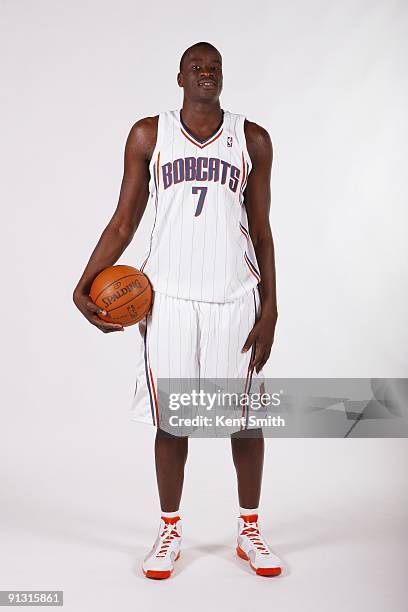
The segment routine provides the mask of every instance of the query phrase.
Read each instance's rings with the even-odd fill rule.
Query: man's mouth
[[[214,80],[210,79],[204,79],[198,82],[198,86],[205,88],[212,88],[216,86],[216,82]]]

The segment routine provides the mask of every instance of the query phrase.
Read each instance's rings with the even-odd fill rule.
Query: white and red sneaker
[[[277,556],[273,554],[269,546],[265,541],[260,532],[258,525],[258,514],[252,514],[254,515],[240,516],[238,520],[238,534],[236,551],[239,557],[249,562],[251,568],[255,571],[257,575],[266,576],[276,576],[281,574],[282,568],[281,560]]]
[[[146,577],[154,579],[165,579],[170,577],[174,567],[174,563],[180,556],[180,548],[182,531],[181,520],[179,516],[173,518],[161,517],[160,527],[158,535],[152,549],[144,560],[142,568]]]

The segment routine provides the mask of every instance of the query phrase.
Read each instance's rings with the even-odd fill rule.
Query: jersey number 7
[[[195,215],[196,217],[200,215],[202,211],[205,199],[207,192],[208,187],[202,187],[194,186],[193,185],[192,190],[193,195],[195,195],[199,194],[199,196],[196,210]]]

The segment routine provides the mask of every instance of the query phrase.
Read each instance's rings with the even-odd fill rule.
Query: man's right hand
[[[89,322],[98,328],[104,333],[108,333],[116,331],[124,331],[124,327],[120,324],[106,322],[100,318],[99,319],[98,313],[105,315],[108,313],[95,304],[87,293],[76,289],[73,295],[73,301],[79,310]]]
[[[105,333],[116,331],[124,331],[122,324],[106,322],[99,318],[97,314],[105,312],[93,302],[88,294],[93,280],[98,273],[110,266],[114,265],[131,241],[143,215],[149,198],[149,184],[150,178],[149,165],[157,140],[158,116],[143,118],[134,124],[127,139],[125,150],[124,171],[118,204],[112,217],[102,234],[73,293],[73,300],[76,306],[89,322]]]

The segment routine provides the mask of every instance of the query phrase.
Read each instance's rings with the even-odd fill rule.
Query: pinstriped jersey
[[[148,251],[140,268],[149,278],[155,291],[174,297],[192,300],[223,303],[235,300],[255,287],[260,282],[260,275],[253,245],[249,234],[247,216],[243,195],[252,165],[247,149],[244,131],[244,116],[224,111],[222,123],[214,134],[204,141],[200,141],[191,134],[181,120],[180,110],[163,112],[159,115],[157,140],[150,164],[150,197],[155,207],[155,218]]]

